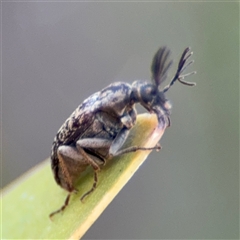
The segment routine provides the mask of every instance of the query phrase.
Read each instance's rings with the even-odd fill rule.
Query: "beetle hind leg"
[[[94,182],[91,189],[87,192],[83,194],[83,195],[80,199],[83,203],[84,198],[88,196],[90,194],[96,189],[98,180],[98,173],[96,169],[94,172]]]
[[[92,167],[94,171],[94,182],[91,189],[84,194],[80,199],[82,202],[83,200],[83,199],[95,190],[97,186],[98,178],[98,171],[100,171],[100,168],[98,164],[85,152],[83,148],[78,145],[77,144],[77,148],[78,150],[84,158],[87,163],[92,166]]]
[[[57,177],[59,180],[59,185],[63,188],[69,192],[61,208],[51,213],[49,216],[51,218],[56,214],[64,211],[64,209],[68,206],[72,193],[76,192],[78,191],[74,188],[74,184],[81,174],[81,173],[85,171],[88,166],[92,167],[94,171],[94,182],[92,188],[88,192],[84,194],[81,200],[89,194],[94,191],[97,185],[98,180],[97,173],[100,169],[99,165],[104,164],[101,160],[96,158],[95,156],[91,156],[86,153],[83,148],[77,145],[77,147],[63,145],[59,147],[57,153],[59,162],[58,166]]]
[[[53,216],[58,213],[63,212],[66,207],[67,207],[69,203],[70,197],[72,193],[69,193],[66,198],[64,203],[62,207],[57,210],[53,212],[49,215],[49,216],[51,220]]]

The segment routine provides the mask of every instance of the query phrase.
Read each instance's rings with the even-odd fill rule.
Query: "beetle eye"
[[[152,86],[148,86],[147,89],[149,95],[154,96],[156,95],[158,90],[155,86],[151,85]]]
[[[157,93],[157,89],[155,88],[151,88],[150,93],[149,94],[153,96],[155,96]]]
[[[156,89],[152,87],[148,86],[150,87],[146,87],[145,90],[146,95],[150,95],[151,96],[156,95]]]
[[[142,86],[141,91],[141,98],[144,103],[147,103],[152,102],[153,98],[155,97],[157,93],[156,94],[157,89],[151,85],[150,84],[148,85]]]

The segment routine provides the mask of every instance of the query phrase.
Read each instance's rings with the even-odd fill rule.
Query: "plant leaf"
[[[62,206],[67,194],[67,192],[59,187],[54,181],[50,165],[50,160],[48,159],[35,167],[8,186],[1,192],[1,214],[2,238],[7,239],[11,238],[24,239],[80,239],[128,181],[148,156],[151,151],[138,151],[136,152],[123,155],[112,159],[104,166],[99,174],[99,178],[98,185],[95,191],[85,198],[83,203],[79,200],[81,196],[91,188],[93,181],[93,172],[91,168],[86,171],[81,178],[77,187],[79,193],[71,195],[69,206],[61,213],[54,216],[52,222],[49,217],[49,214]],[[145,114],[138,115],[137,122],[130,134],[125,146],[137,146],[152,147],[156,145],[164,132],[167,124],[158,125],[157,120],[155,115]]]

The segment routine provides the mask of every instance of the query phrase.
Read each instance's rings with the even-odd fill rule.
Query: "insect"
[[[111,84],[100,91],[93,94],[80,104],[60,128],[56,135],[52,146],[51,157],[51,166],[56,183],[68,192],[68,194],[62,207],[49,215],[50,217],[64,210],[68,205],[71,194],[77,191],[74,186],[75,182],[79,177],[81,173],[85,171],[88,166],[92,167],[94,171],[94,181],[91,189],[81,197],[81,201],[97,187],[98,177],[98,172],[105,163],[107,159],[111,159],[112,157],[139,150],[146,150],[159,149],[159,144],[150,148],[144,148],[140,146],[133,146],[125,149],[121,149],[131,129],[136,122],[137,112],[135,108],[136,103],[141,104],[148,112],[156,114],[159,123],[167,120],[170,125],[170,118],[169,118],[171,106],[165,96],[165,94],[176,81],[189,86],[196,85],[193,83],[184,81],[184,78],[195,73],[181,74],[193,61],[188,61],[191,55],[190,48],[185,49],[179,61],[177,70],[171,82],[160,91],[159,87],[167,77],[167,73],[173,61],[169,60],[170,50],[166,47],[161,47],[156,53],[153,58],[151,67],[152,77],[152,82],[142,81],[138,80],[130,84],[123,82],[116,82]]]

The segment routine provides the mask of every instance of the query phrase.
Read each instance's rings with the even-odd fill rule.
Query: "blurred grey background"
[[[86,234],[84,239],[239,239],[239,68],[239,3],[199,2],[151,2],[121,2],[89,3],[79,2],[43,2],[2,2],[2,181],[4,186],[49,156],[53,138],[61,125],[72,112],[85,98],[114,81],[124,81],[131,82],[137,79],[149,79],[152,56],[161,45],[166,45],[171,48],[175,65],[171,69],[169,77],[173,75],[180,55],[185,47],[191,46],[194,53],[195,65],[188,71],[195,70],[199,73],[186,80],[197,82],[197,86],[192,88],[176,83],[168,93],[168,98],[173,102],[172,125],[165,133],[161,141],[163,148],[159,153],[153,152],[135,175]]]

